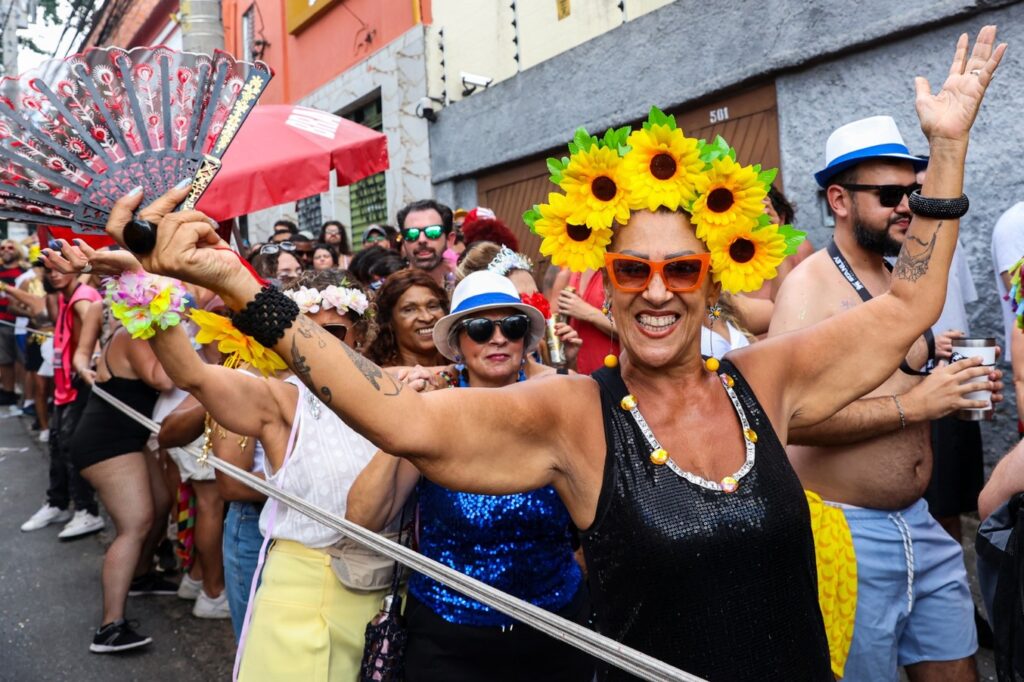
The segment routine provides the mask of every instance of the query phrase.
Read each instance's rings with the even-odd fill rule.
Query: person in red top
[[[15,365],[17,354],[13,324],[16,316],[9,308],[9,299],[4,290],[7,286],[14,287],[16,279],[26,271],[21,262],[21,249],[13,240],[5,239],[0,244],[0,280],[3,284],[0,288],[0,321],[4,322],[0,326],[0,407],[17,404],[17,396],[14,390],[15,380]]]
[[[77,345],[83,319],[90,305],[101,305],[101,296],[96,290],[75,276],[48,269],[44,282],[47,292],[58,294],[58,311],[54,334],[54,413],[51,421],[49,486],[46,503],[20,528],[26,532],[40,529],[52,523],[69,521],[58,535],[59,539],[68,539],[100,531],[105,525],[99,514],[93,489],[72,466],[69,448],[71,439],[88,398],[88,385],[74,373],[72,358]],[[74,501],[75,515],[71,516],[69,504]]]
[[[606,295],[600,271],[590,271],[580,274],[565,270],[558,274],[554,288],[557,293],[557,311],[569,318],[569,325],[578,332],[582,343],[577,360],[577,371],[581,374],[588,374],[604,366],[604,359],[610,355],[619,356],[620,348],[614,324],[610,316],[603,311]]]

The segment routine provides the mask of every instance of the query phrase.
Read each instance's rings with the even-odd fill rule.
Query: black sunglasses
[[[266,244],[261,247],[259,252],[260,254],[273,255],[283,251],[291,253],[295,251],[296,247],[294,243],[289,241],[281,241],[283,242]]]
[[[344,342],[347,335],[348,327],[342,324],[329,324],[322,327],[340,341]]]
[[[486,318],[471,318],[463,320],[460,324],[460,328],[465,330],[469,338],[475,342],[481,344],[488,342],[492,337],[496,326],[500,327],[503,336],[510,341],[518,341],[525,337],[529,329],[529,317],[525,314],[516,314],[497,320],[493,320]]]
[[[850,191],[877,191],[881,206],[890,208],[898,206],[901,202],[904,196],[908,196],[912,193],[921,189],[921,185],[917,183],[905,186],[897,185],[875,185],[853,184],[841,184],[840,186]]]

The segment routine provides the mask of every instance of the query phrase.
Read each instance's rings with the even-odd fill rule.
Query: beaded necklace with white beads
[[[753,468],[755,460],[755,445],[757,441],[757,434],[750,426],[742,406],[733,388],[734,380],[729,374],[723,373],[718,376],[730,399],[740,421],[745,442],[746,454],[744,463],[734,474],[725,477],[719,482],[711,481],[682,469],[670,458],[668,453],[661,445],[639,410],[636,398],[631,394],[627,394],[620,402],[620,407],[631,414],[652,449],[649,458],[654,465],[666,465],[677,475],[694,484],[707,489],[728,493],[733,493],[738,489],[741,479]]]

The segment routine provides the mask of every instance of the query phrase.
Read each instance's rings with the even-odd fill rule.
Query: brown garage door
[[[780,167],[780,159],[775,84],[769,84],[711,104],[675,113],[677,121],[688,136],[709,139],[721,134],[737,151],[737,160],[744,164],[759,163],[764,167]],[[480,176],[477,182],[477,194],[480,205],[489,207],[518,237],[521,250],[537,262],[536,277],[540,282],[549,262],[539,256],[540,238],[532,234],[522,221],[522,214],[535,204],[542,203],[554,188],[549,181],[544,159],[548,156],[564,154],[564,147],[545,155],[518,162],[515,166]]]

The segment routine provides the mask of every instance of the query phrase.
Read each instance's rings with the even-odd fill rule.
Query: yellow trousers
[[[242,654],[239,676],[241,682],[299,680],[313,682],[348,682],[356,679],[363,650],[366,625],[378,611],[385,591],[362,593],[349,590],[339,582],[332,571],[329,555],[290,541],[275,541],[268,552],[260,586],[255,597],[252,619]]]

